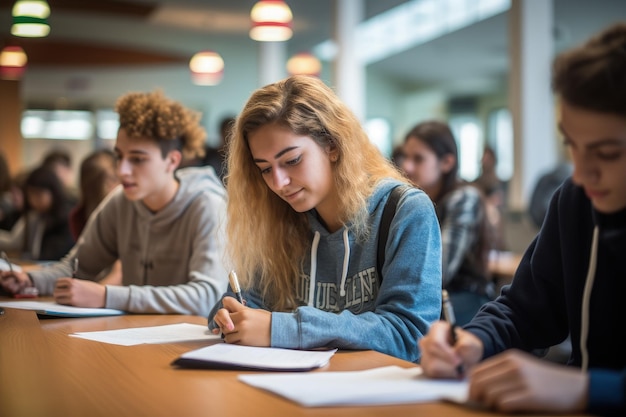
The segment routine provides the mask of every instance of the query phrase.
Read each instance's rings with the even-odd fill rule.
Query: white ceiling
[[[50,22],[52,29],[49,40],[79,41],[102,45],[126,46],[188,57],[199,50],[207,48],[216,36],[236,42],[253,42],[248,38],[249,12],[256,0],[100,0],[100,4],[129,5],[138,4],[159,6],[146,18],[116,13],[88,12],[79,7],[72,9],[73,4],[80,5],[82,0],[57,0],[58,8],[53,0],[48,0],[52,11]],[[370,65],[371,69],[384,74],[402,83],[427,87],[442,87],[450,91],[477,94],[487,91],[506,78],[508,67],[507,44],[507,15],[504,13]],[[557,51],[580,42],[610,23],[626,19],[626,0],[555,0],[555,43]],[[294,14],[294,36],[288,43],[289,54],[307,50],[332,36],[335,0],[290,0],[289,4]],[[365,17],[368,18],[405,2],[407,0],[365,0]],[[0,0],[0,35],[7,41],[10,24],[10,6],[14,1]]]

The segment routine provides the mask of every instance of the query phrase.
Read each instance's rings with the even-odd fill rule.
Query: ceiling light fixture
[[[309,75],[319,77],[322,67],[320,60],[314,54],[307,52],[301,52],[291,57],[287,62],[287,71],[289,75]]]
[[[250,36],[253,40],[260,41],[286,41],[292,37],[292,20],[293,18],[291,10],[287,4],[281,0],[265,0],[256,2],[251,11],[252,27],[250,31]]]
[[[224,62],[221,56],[216,52],[210,50],[206,50],[197,53],[192,57],[189,64],[193,83],[199,85],[206,85],[211,86],[219,84],[222,79],[224,71]]]
[[[0,53],[0,79],[9,80],[19,80],[23,75],[26,69],[27,59],[27,55],[21,47],[9,45],[9,46],[4,47]]]
[[[24,37],[44,37],[48,35],[50,31],[50,27],[47,21],[47,19],[50,14],[50,9],[48,3],[43,0],[19,0],[15,2],[12,10],[13,22],[11,29],[11,33],[15,36]]]

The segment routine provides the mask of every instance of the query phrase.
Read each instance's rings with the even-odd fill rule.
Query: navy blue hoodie
[[[588,411],[595,414],[614,414],[623,415],[626,411],[626,340],[621,333],[626,319],[626,310],[622,304],[626,293],[626,209],[607,215],[594,210],[583,189],[575,185],[568,179],[554,195],[541,230],[527,250],[510,286],[505,287],[498,299],[485,305],[466,329],[478,336],[484,344],[484,358],[490,357],[511,347],[528,351],[559,344],[571,333],[572,349],[569,365],[588,369],[590,379]],[[581,330],[587,326],[586,353],[581,347]],[[587,282],[591,289],[589,300],[585,300],[583,294]],[[597,247],[597,257],[592,256],[592,246]],[[592,265],[596,267],[595,274],[587,273]],[[594,242],[594,229],[597,225],[598,235]]]

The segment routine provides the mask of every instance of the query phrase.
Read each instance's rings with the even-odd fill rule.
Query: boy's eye
[[[614,152],[598,152],[597,154],[600,159],[606,160],[608,161],[617,159],[621,156],[621,152],[612,151]]]

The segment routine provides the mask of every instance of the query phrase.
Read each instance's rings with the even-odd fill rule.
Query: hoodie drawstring
[[[597,261],[597,255],[599,235],[599,226],[594,226],[593,237],[590,256],[589,266],[584,288],[581,312],[581,326],[580,345],[582,361],[581,368],[582,372],[586,372],[588,367],[588,358],[587,341],[589,329],[589,313],[591,293],[595,276]]]
[[[346,295],[345,284],[347,276],[348,265],[350,256],[350,250],[348,234],[348,229],[344,228],[343,234],[344,250],[344,257],[343,261],[341,281],[340,288],[340,296],[345,297]]]
[[[309,295],[308,306],[313,306],[314,298],[314,291],[316,278],[317,256],[317,250],[319,243],[320,237],[320,233],[316,230],[312,244],[311,251],[311,261],[310,276]]]
[[[308,306],[314,306],[314,293],[316,281],[317,259],[317,250],[319,245],[320,233],[316,230],[313,240],[311,250],[311,259],[310,274],[309,293]],[[346,293],[345,286],[347,275],[350,256],[350,247],[349,242],[348,229],[344,227],[343,235],[344,249],[345,249],[342,269],[340,289],[340,296],[345,297]]]

